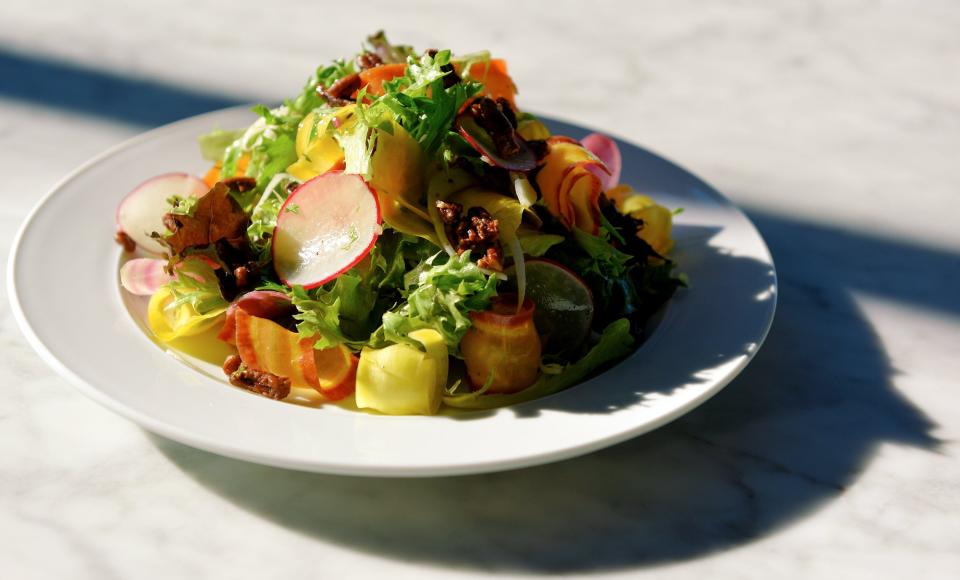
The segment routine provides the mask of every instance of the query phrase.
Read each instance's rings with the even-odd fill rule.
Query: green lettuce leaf
[[[458,355],[460,341],[471,325],[468,312],[483,310],[489,307],[491,298],[496,294],[496,276],[486,274],[471,261],[468,251],[460,255],[451,257],[440,263],[446,256],[442,254],[436,254],[405,275],[403,295],[407,299],[400,307],[384,314],[382,331],[385,340],[389,342],[405,342],[416,346],[416,342],[406,338],[410,332],[423,328],[431,328],[440,333],[452,355]]]
[[[341,295],[338,291],[321,289],[310,291],[306,290],[298,285],[289,290],[293,304],[300,311],[293,317],[298,320],[297,329],[302,338],[316,338],[314,348],[321,349],[332,347],[348,341],[340,326]],[[345,273],[341,279],[350,275]]]
[[[581,249],[589,255],[589,259],[580,261],[578,271],[585,274],[595,274],[606,277],[615,278],[620,278],[626,273],[628,264],[634,257],[617,249],[605,238],[589,234],[578,228],[573,228],[573,234],[574,238]]]
[[[564,236],[553,234],[544,234],[539,232],[521,228],[518,232],[518,238],[524,254],[535,257],[540,257],[547,253],[550,248],[564,241]]]
[[[251,222],[247,229],[247,236],[249,243],[261,262],[266,263],[270,260],[271,239],[281,207],[289,195],[288,185],[299,182],[285,174],[280,174],[268,184],[250,212]],[[296,206],[292,203],[285,211],[296,211]]]
[[[286,170],[286,168],[297,160],[295,145],[295,128],[292,132],[281,134],[274,139],[267,141],[252,154],[251,163],[253,174],[257,180],[258,188],[262,190],[275,175]]]
[[[302,338],[315,338],[314,347],[318,349],[328,348],[343,343],[358,349],[364,345],[379,323],[377,303],[379,296],[376,285],[371,283],[371,273],[353,269],[341,275],[332,282],[320,288],[308,290],[298,286],[289,291],[294,306],[300,311],[293,317],[298,320],[297,329]]]
[[[482,89],[482,84],[474,82],[460,82],[444,88],[444,77],[451,73],[449,50],[442,50],[432,56],[408,57],[406,70],[404,75],[383,83],[384,94],[367,107],[360,107],[368,117],[367,122],[371,127],[376,125],[370,118],[379,119],[387,111],[419,142],[427,156],[445,158],[443,151],[451,147],[460,136],[452,128],[454,119],[465,103]]]
[[[346,344],[357,351],[372,341],[383,342],[382,336],[372,336],[380,329],[383,314],[400,302],[405,275],[413,264],[418,264],[425,260],[432,246],[421,239],[392,232],[385,232],[362,265],[354,268],[319,288],[308,290],[298,287],[291,288],[278,284],[266,284],[261,288],[281,291],[288,294],[298,311],[295,315],[298,333],[304,338],[316,337],[315,348],[326,348],[339,344]]]
[[[228,131],[217,129],[199,137],[198,141],[202,157],[207,160],[213,162],[221,161],[227,148],[243,134],[243,130]]]
[[[205,315],[217,311],[225,311],[229,304],[222,295],[218,279],[212,266],[204,260],[197,257],[188,257],[177,264],[176,277],[166,284],[174,299],[165,307],[172,310],[184,304],[190,304],[199,315]]]
[[[400,63],[405,62],[406,58],[415,54],[412,47],[405,45],[394,45],[389,42],[383,30],[381,30],[367,38],[367,44],[371,51],[379,56],[384,63]]]

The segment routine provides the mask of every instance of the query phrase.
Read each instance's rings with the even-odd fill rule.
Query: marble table
[[[0,258],[5,263],[14,230],[35,202],[69,170],[100,151],[150,127],[203,111],[252,100],[274,101],[298,89],[309,70],[321,61],[356,49],[362,35],[384,26],[396,40],[463,51],[492,47],[509,61],[524,107],[620,134],[679,161],[745,207],[772,248],[781,279],[780,309],[767,343],[749,368],[716,398],[666,428],[601,452],[551,465],[498,474],[440,479],[382,480],[295,473],[222,458],[152,436],[79,395],[36,356],[13,323],[7,299],[0,299],[0,572],[2,578],[439,578],[546,575],[696,578],[960,578],[960,226],[960,4],[953,0],[800,2],[485,2],[455,12],[450,2],[377,2],[321,8],[317,3],[186,0],[164,2],[17,0],[0,4]]]

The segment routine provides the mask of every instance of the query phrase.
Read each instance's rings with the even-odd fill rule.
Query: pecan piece
[[[241,367],[229,375],[229,380],[232,385],[240,387],[275,400],[285,399],[290,393],[291,383],[289,378],[277,376],[271,373]]]
[[[518,129],[518,123],[515,112],[507,99],[503,97],[497,97],[496,102],[497,106],[500,111],[514,129]]]
[[[234,268],[233,273],[237,290],[243,290],[251,286],[254,281],[259,280],[259,265],[255,262],[251,261]]]
[[[489,134],[498,155],[505,158],[513,157],[519,154],[521,150],[515,130],[516,119],[508,102],[503,98],[502,104],[487,97],[482,97],[475,100],[470,106],[469,111],[479,125]],[[504,109],[510,112],[505,114]]]
[[[371,52],[365,52],[357,56],[356,61],[358,67],[362,70],[366,70],[383,64],[383,60],[376,54]]]
[[[317,91],[320,96],[326,99],[331,106],[343,106],[353,102],[352,94],[361,88],[361,80],[359,74],[352,73],[336,81],[328,89],[318,85]]]
[[[229,355],[225,360],[222,367],[223,372],[228,376],[239,370],[242,363],[241,358],[237,355]]]
[[[469,250],[477,257],[478,266],[499,271],[502,270],[502,253],[499,241],[499,223],[488,211],[481,207],[473,207],[468,210],[466,216],[463,216],[463,207],[459,204],[451,202],[437,201],[437,207],[444,225],[445,231],[449,240],[459,254]]]
[[[123,230],[118,230],[114,238],[117,243],[123,247],[124,251],[130,253],[136,250],[136,244],[134,240],[127,234]]]
[[[502,262],[502,252],[499,246],[492,246],[487,248],[486,252],[483,257],[477,260],[477,265],[478,267],[496,271],[502,271],[503,267]]]
[[[462,81],[461,77],[458,74],[452,64],[448,62],[447,64],[441,65],[440,69],[445,75],[443,78],[443,86],[445,89],[453,86]],[[432,48],[425,51],[425,55],[430,57],[435,58],[439,51],[436,49]]]
[[[457,235],[458,251],[463,251],[477,249],[484,249],[496,243],[499,235],[499,224],[486,209],[479,207],[473,207],[468,210],[466,218],[460,220],[456,231]]]

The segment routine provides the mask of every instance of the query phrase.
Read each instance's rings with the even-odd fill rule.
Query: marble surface
[[[36,356],[15,327],[6,298],[0,300],[0,573],[3,578],[439,578],[546,575],[669,578],[951,578],[960,576],[960,380],[960,107],[960,4],[952,0],[757,2],[488,2],[455,12],[448,2],[366,2],[362,7],[319,7],[315,2],[269,3],[180,0],[163,3],[32,0],[0,3],[0,260],[6,261],[14,230],[43,192],[84,159],[149,127],[202,111],[256,99],[275,100],[297,90],[313,65],[356,48],[363,34],[384,26],[396,40],[466,51],[490,47],[509,60],[523,106],[622,135],[679,161],[745,207],[772,248],[781,280],[780,308],[768,341],[751,366],[720,395],[686,417],[649,435],[579,459],[501,474],[441,479],[381,480],[302,474],[225,459],[154,437],[79,395]]]

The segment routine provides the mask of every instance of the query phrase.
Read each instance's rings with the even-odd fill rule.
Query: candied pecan
[[[439,199],[436,203],[441,220],[444,224],[444,230],[448,239],[451,243],[456,244],[457,237],[456,230],[461,218],[463,208],[460,204],[453,202],[446,202]]]
[[[383,64],[383,60],[376,54],[371,52],[365,52],[357,56],[356,63],[361,70],[366,70]]]
[[[241,367],[229,375],[230,384],[243,388],[272,399],[279,400],[283,399],[289,395],[291,386],[290,378],[280,377],[274,374]]]
[[[492,246],[487,248],[484,256],[477,260],[477,266],[481,268],[497,271],[502,271],[503,267],[502,262],[502,252],[499,246]]]
[[[351,94],[360,88],[361,84],[360,76],[356,72],[343,77],[332,84],[326,92],[335,98],[348,99]]]
[[[459,221],[463,207],[458,203],[439,200],[437,202],[437,207],[442,220],[445,225],[451,225],[455,224]]]
[[[459,250],[476,249],[481,245],[489,245],[497,241],[499,234],[499,224],[486,209],[479,207],[473,207],[468,210],[466,218],[461,220],[457,229]]]
[[[495,100],[486,97],[482,97],[473,101],[469,108],[470,113],[476,121],[489,135],[493,142],[497,152],[501,157],[508,158],[518,155],[520,151],[520,146],[517,141],[518,137],[515,132],[514,126]],[[505,100],[507,110],[510,106]]]
[[[451,63],[448,63],[440,66],[440,72],[446,73],[443,79],[443,84],[444,88],[448,88],[458,83],[462,80]],[[439,51],[435,48],[431,48],[426,50],[424,54],[431,58],[435,58]]]
[[[223,372],[228,376],[239,370],[242,362],[241,358],[238,355],[234,354],[228,356],[225,360],[222,367]]]
[[[233,270],[233,272],[236,282],[236,286],[238,289],[242,289],[248,286],[250,272],[247,266],[239,266]]]
[[[448,63],[441,66],[440,70],[446,74],[443,78],[443,84],[444,88],[449,88],[463,81],[456,71],[452,64]]]
[[[452,64],[448,63],[440,67],[441,72],[446,73],[443,79],[443,84],[444,88],[449,88],[463,81],[456,71]]]
[[[234,269],[234,274],[237,280],[237,287],[240,289],[245,289],[258,283],[260,279],[260,265],[255,261],[248,261],[248,262]]]
[[[477,264],[482,267],[500,271],[502,267],[502,254],[499,242],[499,223],[488,211],[481,207],[471,207],[464,217],[462,205],[451,202],[438,201],[437,206],[449,240],[459,254],[470,250],[474,256],[479,256]]]
[[[335,106],[343,106],[354,101],[352,97],[353,93],[361,88],[361,80],[359,74],[353,73],[343,77],[335,82],[328,88],[318,86],[317,91],[320,95],[327,100],[330,105]]]
[[[503,97],[498,97],[496,100],[496,104],[500,111],[514,129],[518,128],[518,123],[515,112],[507,99]]]
[[[123,230],[118,230],[114,238],[117,243],[123,247],[124,251],[129,253],[135,251],[136,247],[135,241],[127,234]]]

